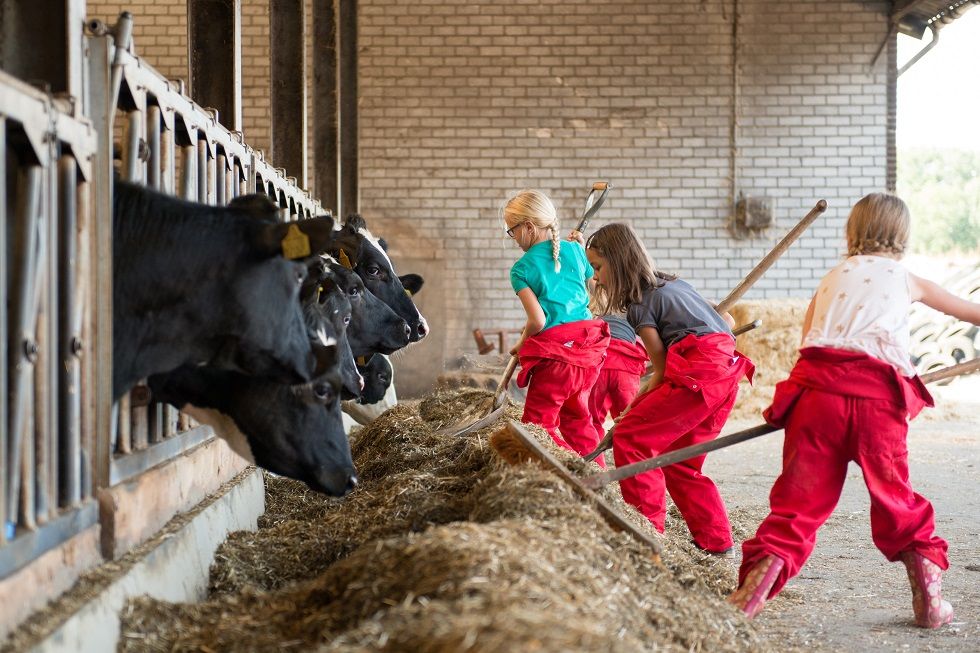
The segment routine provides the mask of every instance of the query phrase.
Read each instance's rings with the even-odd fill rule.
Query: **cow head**
[[[360,276],[337,262],[327,261],[331,277],[334,282],[346,295],[350,303],[352,315],[351,325],[348,331],[350,345],[355,357],[369,356],[375,353],[389,354],[408,345],[411,337],[411,330],[408,324],[387,304],[374,295]]]
[[[332,237],[333,220],[319,219],[293,223],[276,223],[278,208],[263,196],[251,196],[229,207],[216,207],[180,200],[119,180],[114,185],[113,218],[113,395],[118,397],[141,378],[188,364],[204,364],[293,383],[309,380],[315,366],[297,298],[306,274],[305,266],[287,259],[283,251],[299,257],[296,240],[303,242],[308,254],[325,246]]]
[[[240,455],[269,471],[304,482],[311,488],[332,496],[342,496],[351,491],[357,482],[348,441],[344,431],[339,402],[340,377],[335,373],[325,375],[304,386],[291,386],[214,368],[185,366],[169,373],[151,376],[149,382],[155,398],[172,404],[201,423],[210,425]]]
[[[329,253],[343,265],[349,265],[363,281],[366,287],[383,302],[393,309],[396,314],[407,322],[411,331],[410,342],[420,341],[428,332],[428,325],[416,306],[412,301],[394,270],[392,263],[381,243],[369,231],[363,218],[358,214],[352,214],[336,233],[328,248]]]
[[[366,404],[373,404],[382,400],[392,381],[393,371],[389,361],[384,356],[376,354],[367,360],[364,365],[358,365],[358,370],[365,380],[359,403]]]
[[[345,291],[338,286],[332,276],[326,262],[318,258],[310,262],[311,278],[314,282],[307,292],[305,288],[302,301],[304,316],[311,337],[315,342],[328,332],[336,334],[339,356],[339,371],[343,398],[355,398],[360,395],[364,381],[357,369],[349,341],[352,311],[350,302]]]

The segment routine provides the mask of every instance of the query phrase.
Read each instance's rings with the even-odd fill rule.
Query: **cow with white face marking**
[[[290,383],[308,382],[316,367],[299,304],[299,292],[307,267],[284,258],[284,245],[299,239],[306,247],[296,255],[302,256],[323,248],[333,235],[331,220],[318,219],[286,224],[277,222],[278,207],[258,196],[237,206],[219,207],[184,201],[127,182],[115,181],[113,197],[113,395],[116,399],[142,378],[190,364],[237,370]]]
[[[325,251],[342,264],[351,268],[363,281],[368,290],[393,309],[396,314],[407,322],[411,331],[410,342],[417,342],[428,334],[428,325],[397,276],[392,263],[381,243],[369,231],[363,218],[358,214],[352,214],[334,234],[332,239]]]
[[[316,256],[308,262],[309,275],[301,291],[301,299],[305,321],[311,338],[320,339],[327,330],[336,334],[339,356],[339,372],[343,398],[358,397],[364,385],[364,379],[357,369],[348,338],[352,321],[352,307],[347,292],[339,286],[331,274],[328,262]]]

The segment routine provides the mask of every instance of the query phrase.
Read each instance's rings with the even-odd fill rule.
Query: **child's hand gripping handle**
[[[600,181],[594,183],[586,201],[586,208],[577,226],[571,233],[569,238],[577,241],[579,236],[584,237],[584,233],[588,226],[590,220],[598,211],[604,202],[611,186],[610,182]],[[595,195],[599,193],[598,197]]]
[[[509,360],[504,372],[503,376],[494,393],[494,398],[493,409],[495,410],[503,405],[510,381],[516,369],[519,360],[517,355],[512,355]]]

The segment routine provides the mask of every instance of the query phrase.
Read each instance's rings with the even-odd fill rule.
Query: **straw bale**
[[[123,616],[121,651],[246,651],[313,650],[349,653],[365,651],[692,651],[786,651],[781,642],[771,646],[723,598],[736,584],[733,563],[703,554],[691,544],[682,519],[672,510],[663,539],[665,569],[656,565],[647,546],[609,528],[596,511],[555,474],[536,465],[507,466],[487,443],[491,428],[462,437],[437,434],[436,427],[451,423],[482,397],[463,392],[438,394],[414,406],[396,407],[356,434],[351,447],[363,482],[343,501],[323,498],[286,479],[267,477],[268,511],[256,533],[237,533],[221,547],[212,570],[212,597],[199,604],[172,604],[146,598],[130,603]],[[528,429],[575,474],[595,473],[598,467],[555,445],[540,428]],[[599,493],[639,527],[659,538],[642,515],[624,503],[615,483]],[[519,414],[519,406],[510,406],[509,417]]]
[[[754,380],[751,386],[745,380],[740,384],[739,397],[731,414],[732,419],[761,419],[761,411],[769,405],[775,389],[775,384],[787,377],[797,359],[804,318],[809,299],[773,299],[739,302],[730,311],[737,325],[745,324],[757,319],[762,320],[762,326],[738,336],[736,346],[739,351],[752,360],[756,367]]]

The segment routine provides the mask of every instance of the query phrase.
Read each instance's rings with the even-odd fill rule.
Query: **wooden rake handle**
[[[494,401],[493,408],[497,409],[503,404],[510,381],[515,371],[519,361],[518,356],[511,355],[500,382],[497,387],[494,393]]]
[[[820,199],[813,208],[755,267],[729,294],[726,298],[719,303],[716,308],[718,313],[723,314],[734,305],[771,266],[781,256],[785,253],[792,244],[813,221],[827,209],[827,201]]]
[[[590,476],[582,479],[582,484],[589,489],[597,489],[611,482],[620,480],[682,461],[742,442],[781,430],[768,424],[762,424],[707,442],[683,448]],[[925,384],[980,371],[980,357],[970,361],[938,370],[920,377]]]

